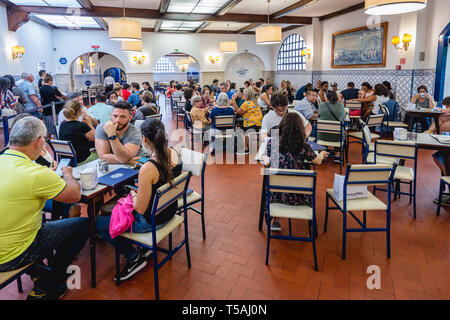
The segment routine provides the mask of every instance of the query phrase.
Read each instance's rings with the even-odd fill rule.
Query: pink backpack
[[[125,232],[130,228],[132,234],[132,226],[134,221],[133,208],[133,203],[132,198],[130,193],[126,198],[120,198],[115,206],[112,211],[109,229],[110,234],[111,238],[115,238]]]

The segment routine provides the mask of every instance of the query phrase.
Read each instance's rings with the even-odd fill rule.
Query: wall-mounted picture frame
[[[388,33],[388,21],[380,24],[374,25],[369,27],[365,26],[348,30],[333,33],[332,38],[331,63],[331,68],[361,68],[384,67],[386,66],[387,37]]]

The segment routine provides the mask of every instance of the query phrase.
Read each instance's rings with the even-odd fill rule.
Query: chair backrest
[[[345,107],[349,108],[351,110],[360,110],[362,106],[362,103],[358,101],[345,101]]]
[[[216,116],[215,119],[215,127],[218,129],[234,127],[235,121],[235,116],[233,115],[224,115],[222,116]]]
[[[179,198],[183,197],[187,190],[189,183],[190,177],[193,175],[189,172],[184,172],[173,180],[171,185],[167,183],[160,187],[156,192],[152,209],[152,215],[156,216],[173,203],[179,200]]]
[[[389,121],[390,119],[390,114],[389,110],[384,104],[380,104],[380,108],[382,112],[385,116],[386,117],[386,121]]]
[[[317,133],[327,133],[338,134],[342,133],[343,126],[342,122],[338,121],[321,120],[317,120]]]
[[[135,120],[134,125],[136,128],[140,130],[141,128],[142,123],[143,125],[144,120]]]
[[[365,123],[360,119],[360,125],[362,129],[363,139],[363,143],[368,145],[370,144],[372,139],[371,134],[371,133],[367,124]]]
[[[316,182],[316,172],[309,170],[281,169],[273,168],[269,168],[265,170],[266,177],[268,180],[267,187],[269,192],[282,192],[287,193],[310,194],[315,194]]]
[[[371,114],[367,119],[366,123],[368,127],[372,127],[381,126],[383,123],[384,117],[385,117],[383,113],[381,114]]]
[[[162,114],[161,114],[157,113],[159,114],[149,115],[150,116],[145,116],[145,119],[157,119],[161,120],[162,118]]]
[[[191,114],[189,111],[187,111],[185,112],[186,116],[186,121],[188,128],[192,128],[193,126],[193,122]]]
[[[59,160],[61,156],[69,157],[73,158],[73,167],[76,167],[77,161],[76,153],[70,141],[58,140],[52,139],[48,142],[54,154],[55,158]]]
[[[410,141],[403,141],[381,140],[375,140],[375,156],[374,161],[376,161],[376,157],[380,156],[398,159],[417,159],[417,147],[415,143]]]
[[[354,165],[348,164],[345,178],[344,183],[344,188],[346,188],[346,185],[359,185],[370,186],[387,184],[392,182],[395,166],[391,164],[368,164]]]
[[[205,154],[191,150],[192,149],[182,148],[181,156],[182,158],[183,167],[183,171],[192,173],[192,175],[199,176],[201,176],[204,172],[206,166],[206,162],[207,154]]]

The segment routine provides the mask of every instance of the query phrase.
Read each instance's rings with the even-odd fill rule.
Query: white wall
[[[2,48],[0,52],[0,75],[10,74],[13,75],[21,75],[22,72],[29,72],[33,74],[37,77],[37,62],[44,62],[47,72],[54,73],[54,68],[52,30],[38,23],[31,21],[22,26],[15,32],[8,31],[8,26],[6,12],[6,7],[0,3],[0,47]],[[22,59],[17,59],[13,60],[11,54],[12,47],[16,45],[24,46],[25,50],[25,54]]]

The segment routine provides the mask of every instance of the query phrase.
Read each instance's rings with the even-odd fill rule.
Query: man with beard
[[[108,161],[110,163],[128,163],[135,157],[140,155],[141,151],[141,135],[138,129],[132,124],[130,122],[132,118],[131,107],[128,103],[120,101],[115,104],[111,117],[111,121],[101,124],[96,128],[95,143],[96,150],[100,159]]]

